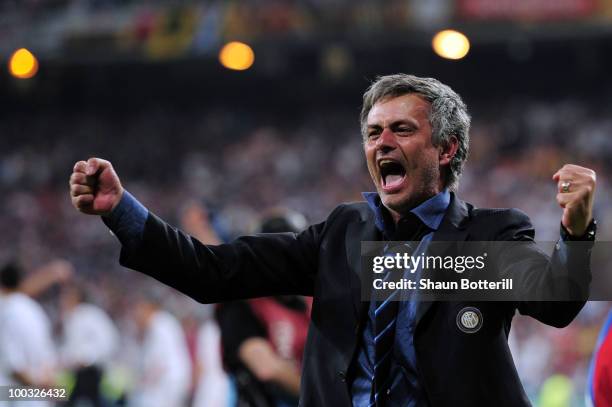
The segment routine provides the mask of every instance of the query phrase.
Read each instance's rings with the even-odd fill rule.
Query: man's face
[[[415,94],[408,94],[393,98],[381,100],[374,105],[368,114],[366,139],[364,147],[369,172],[385,207],[389,209],[396,221],[404,213],[442,190],[443,186],[440,170],[440,149],[432,145],[431,128],[429,121],[430,103]]]

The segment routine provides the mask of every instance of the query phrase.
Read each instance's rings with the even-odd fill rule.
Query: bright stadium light
[[[444,30],[439,32],[433,37],[432,44],[434,50],[436,54],[443,58],[457,60],[466,56],[470,48],[470,43],[468,38],[463,34],[454,30]]]
[[[240,71],[248,69],[253,65],[255,57],[253,49],[247,44],[240,42],[229,42],[221,50],[219,54],[219,62],[225,67],[232,70],[240,70]]]
[[[9,62],[9,71],[12,76],[21,79],[26,79],[34,77],[38,71],[38,61],[34,55],[30,51],[25,48],[20,48],[11,55]]]

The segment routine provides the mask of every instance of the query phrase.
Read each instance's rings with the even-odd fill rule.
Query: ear
[[[448,141],[444,144],[439,146],[439,165],[442,166],[449,165],[456,153],[457,152],[459,143],[457,137],[451,134]]]

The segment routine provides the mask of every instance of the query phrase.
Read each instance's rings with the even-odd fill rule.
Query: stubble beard
[[[392,203],[388,205],[383,201],[384,206],[390,210],[402,216],[425,201],[429,199],[438,193],[440,188],[440,170],[438,166],[431,165],[424,168],[417,182],[418,187],[413,189],[408,197],[400,202],[394,204]]]

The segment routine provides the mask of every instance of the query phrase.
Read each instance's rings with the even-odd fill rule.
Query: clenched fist
[[[120,201],[124,191],[119,179],[110,162],[97,158],[91,158],[86,161],[78,161],[75,165],[69,181],[71,198],[73,206],[81,212],[94,215],[107,215],[117,206]]]
[[[557,183],[558,189],[557,200],[560,206],[564,209],[562,217],[562,224],[572,236],[583,236],[589,224],[593,218],[593,203],[596,181],[596,174],[593,170],[573,164],[566,164],[553,175],[553,180]]]

